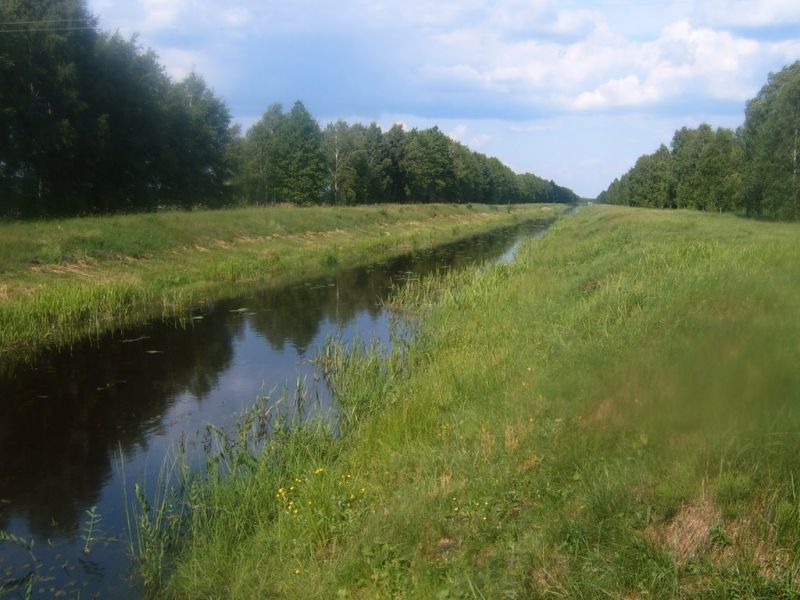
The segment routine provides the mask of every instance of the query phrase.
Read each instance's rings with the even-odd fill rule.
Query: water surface
[[[284,385],[293,388],[297,379],[313,381],[316,375],[312,359],[330,336],[347,342],[357,337],[389,344],[391,315],[383,303],[393,286],[405,279],[489,261],[509,261],[521,241],[543,230],[531,224],[507,229],[365,267],[340,271],[335,276],[219,302],[183,322],[152,322],[130,330],[74,345],[71,349],[46,353],[32,366],[20,368],[0,384],[3,417],[0,426],[0,529],[35,541],[33,556],[11,544],[0,544],[0,585],[6,584],[11,597],[23,595],[22,586],[7,585],[35,572],[35,596],[137,598],[140,592],[130,578],[123,489],[141,481],[151,491],[165,455],[180,439],[189,440],[189,450],[201,440],[208,423],[226,428],[261,395]],[[83,553],[87,511],[96,506],[101,517],[88,553]],[[320,387],[317,409],[335,419],[335,406],[327,389]]]

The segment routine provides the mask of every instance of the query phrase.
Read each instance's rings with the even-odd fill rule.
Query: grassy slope
[[[20,355],[46,345],[68,342],[77,337],[127,325],[154,316],[173,315],[208,300],[237,293],[243,285],[285,283],[290,280],[316,276],[342,265],[355,265],[410,250],[439,243],[526,218],[548,218],[562,209],[558,207],[518,206],[509,211],[504,207],[441,205],[410,205],[402,206],[341,208],[321,207],[309,208],[283,207],[147,214],[24,223],[0,224],[0,354]]]
[[[695,213],[593,206],[557,223],[547,237],[529,244],[515,263],[478,274],[459,274],[406,292],[423,311],[422,336],[412,347],[406,370],[358,353],[342,363],[338,384],[345,413],[350,415],[339,444],[312,433],[295,435],[251,468],[192,489],[194,516],[188,520],[191,536],[163,593],[177,597],[480,597],[798,597],[800,534],[800,370],[800,227]]]

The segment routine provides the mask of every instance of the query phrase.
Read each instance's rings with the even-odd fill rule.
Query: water
[[[486,262],[509,261],[522,241],[543,231],[541,227],[524,225],[358,269],[344,270],[332,277],[219,302],[183,322],[153,322],[63,351],[44,354],[33,367],[21,368],[0,385],[3,413],[0,431],[0,529],[34,541],[33,555],[10,543],[0,543],[0,583],[12,598],[25,595],[20,581],[34,572],[34,596],[135,598],[139,596],[128,555],[123,489],[139,482],[152,490],[165,454],[181,439],[189,440],[189,449],[200,443],[207,424],[229,427],[260,395],[286,383],[292,389],[298,377],[312,382],[317,375],[311,360],[331,335],[345,342],[357,337],[389,344],[391,316],[383,303],[393,285],[409,277]],[[88,511],[95,505],[102,519],[96,526],[88,553],[84,552]],[[328,391],[321,387],[317,407],[329,418],[335,418],[335,407]]]

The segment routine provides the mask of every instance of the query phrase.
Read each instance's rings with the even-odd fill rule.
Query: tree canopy
[[[0,217],[58,216],[156,209],[160,207],[217,207],[235,203],[348,204],[390,202],[573,202],[578,199],[571,191],[530,174],[517,175],[498,160],[475,153],[435,128],[409,131],[398,125],[383,132],[378,126],[335,122],[323,129],[300,101],[286,111],[277,103],[268,108],[261,119],[242,136],[232,123],[229,109],[196,72],[177,82],[169,78],[154,52],[141,48],[135,38],[101,32],[83,0],[6,0],[0,4],[0,17],[5,29],[0,35]]]
[[[606,203],[665,208],[688,208],[723,212],[742,211],[749,215],[783,219],[800,219],[800,173],[798,169],[798,146],[800,142],[800,60],[775,74],[770,75],[767,83],[755,98],[747,102],[744,125],[737,132],[724,128],[713,130],[707,123],[693,129],[684,127],[675,132],[669,149],[662,145],[656,153],[640,157],[632,169],[614,181],[597,199]]]

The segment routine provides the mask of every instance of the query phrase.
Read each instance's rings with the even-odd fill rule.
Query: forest
[[[684,127],[675,132],[669,149],[663,144],[654,153],[641,156],[627,173],[612,182],[608,189],[598,196],[598,201],[613,204],[665,208],[683,208],[721,212],[735,211],[751,216],[795,220],[800,219],[800,179],[798,171],[798,146],[800,142],[800,60],[770,76],[756,97],[747,102],[744,124],[736,131],[726,128],[714,129],[706,123],[692,129]]]
[[[141,48],[136,39],[101,31],[84,0],[8,0],[0,4],[0,22],[5,23],[0,39],[0,218],[47,217],[145,211],[166,207],[188,208],[289,202],[303,205],[402,202],[517,203],[578,201],[572,191],[530,173],[517,174],[497,159],[472,151],[436,128],[408,131],[398,125],[384,132],[379,126],[334,122],[323,129],[299,100],[287,111],[279,104],[270,105],[259,122],[244,133],[233,123],[228,106],[196,72],[177,82],[170,79],[154,52]]]

